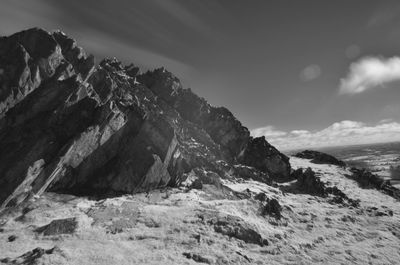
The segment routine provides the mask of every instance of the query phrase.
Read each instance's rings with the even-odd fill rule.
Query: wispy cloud
[[[6,36],[25,29],[37,26],[38,27],[43,27],[48,29],[52,29],[48,27],[50,26],[54,27],[55,23],[52,22],[52,18],[57,17],[59,14],[58,10],[57,10],[42,0],[23,1],[5,0],[1,0],[0,17],[0,35]]]
[[[172,0],[173,1],[157,0],[153,0],[159,8],[160,8],[172,17],[177,20],[182,24],[197,30],[203,33],[206,33],[212,29],[208,27],[203,21],[197,17],[195,13],[191,12],[181,3],[185,3],[181,1],[180,2]]]
[[[400,80],[400,58],[398,57],[385,58],[379,57],[364,57],[358,61],[351,64],[347,77],[341,79],[339,94],[354,94],[361,93],[367,90],[381,86],[381,88],[384,84],[399,80]]]
[[[355,144],[373,143],[393,141],[400,141],[400,123],[388,119],[380,121],[376,124],[366,124],[362,122],[345,120],[340,122],[337,122],[322,130],[313,132],[305,130],[294,130],[290,132],[284,132],[272,126],[268,126],[256,129],[251,131],[251,134],[256,137],[264,135],[269,142],[278,148],[283,150],[287,150],[305,148],[313,148],[329,146],[335,146]]]

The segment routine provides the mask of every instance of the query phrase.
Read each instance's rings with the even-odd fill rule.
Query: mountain
[[[183,88],[178,78],[163,68],[143,73],[134,64],[124,65],[116,59],[104,59],[98,64],[71,38],[60,31],[52,32],[34,28],[0,39],[0,264],[105,264],[357,264],[398,264],[400,257],[400,191],[387,180],[366,170],[351,168],[333,156],[309,150],[290,157],[283,155],[263,137],[253,138],[245,127],[225,107],[214,107],[188,89]]]
[[[2,208],[15,205],[28,198],[50,191],[84,195],[114,196],[118,194],[140,192],[168,186],[174,187],[184,181],[190,172],[195,171],[214,176],[215,181],[233,176],[257,179],[264,182],[288,180],[290,173],[289,159],[272,146],[263,138],[252,138],[246,128],[225,107],[214,107],[188,89],[183,88],[178,78],[163,68],[143,73],[133,64],[125,66],[115,59],[104,59],[96,66],[93,56],[89,55],[71,38],[60,31],[50,33],[40,28],[32,28],[0,39],[0,201]]]

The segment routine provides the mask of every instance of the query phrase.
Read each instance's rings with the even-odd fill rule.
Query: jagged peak
[[[93,56],[89,56],[77,45],[76,41],[61,31],[50,33],[40,29],[31,29],[0,40],[0,50],[5,58],[0,64],[7,78],[19,86],[19,95],[15,97],[12,83],[7,83],[2,86],[0,105],[3,117],[0,121],[0,145],[8,147],[0,150],[0,187],[4,186],[4,192],[0,197],[2,205],[16,204],[27,196],[26,190],[39,193],[49,189],[65,191],[69,189],[76,193],[88,189],[92,192],[133,192],[180,184],[186,177],[188,172],[197,168],[213,172],[214,176],[225,176],[228,167],[238,176],[245,174],[266,182],[272,177],[287,176],[290,172],[290,165],[278,151],[252,141],[248,129],[241,124],[227,108],[210,106],[207,101],[189,89],[184,89],[179,79],[163,66],[140,75],[139,68],[133,64],[124,65],[116,58],[107,58],[100,61],[99,65],[95,66]],[[54,48],[59,52],[49,53],[47,57],[40,53],[40,60],[26,61],[24,51],[20,51],[16,58],[10,56],[13,46],[19,46],[21,41],[25,48],[46,53]],[[232,165],[238,163],[253,166],[254,170],[236,170]],[[35,69],[40,69],[40,76],[32,81]],[[40,167],[31,172],[40,159],[44,160]],[[227,161],[225,166],[215,161]],[[250,150],[254,150],[258,153],[252,156]],[[41,45],[48,41],[52,46]],[[11,132],[17,127],[16,134]]]

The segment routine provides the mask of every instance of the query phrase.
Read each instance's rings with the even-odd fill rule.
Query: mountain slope
[[[255,167],[246,171],[246,176],[265,181],[288,179],[290,172],[288,158],[270,145],[264,138],[253,139],[246,128],[224,107],[213,107],[188,89],[183,89],[178,79],[163,68],[142,74],[134,65],[124,66],[115,59],[106,59],[95,65],[93,56],[89,56],[70,38],[60,31],[50,33],[38,28],[34,28],[0,39],[0,161],[0,201],[2,208],[15,205],[35,194],[39,195],[47,190],[84,195],[114,196],[119,194],[146,191],[156,188],[179,185],[192,170],[205,170],[225,179],[228,170],[238,176],[244,173],[238,163]],[[246,151],[251,149],[258,153]]]

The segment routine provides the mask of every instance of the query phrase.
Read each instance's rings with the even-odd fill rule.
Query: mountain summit
[[[143,73],[134,64],[125,66],[115,59],[104,59],[96,66],[93,56],[87,54],[74,40],[60,31],[50,33],[40,28],[32,28],[0,39],[0,200],[1,208],[18,204],[33,195],[39,195],[45,191],[54,191],[79,195],[91,195],[112,196],[119,194],[146,191],[167,186],[176,186],[185,181],[192,172],[202,176],[202,182],[217,182],[227,177],[250,178],[265,182],[288,180],[290,174],[289,159],[266,141],[264,137],[252,138],[246,128],[225,107],[214,107],[188,89],[183,88],[178,78],[163,68]]]

